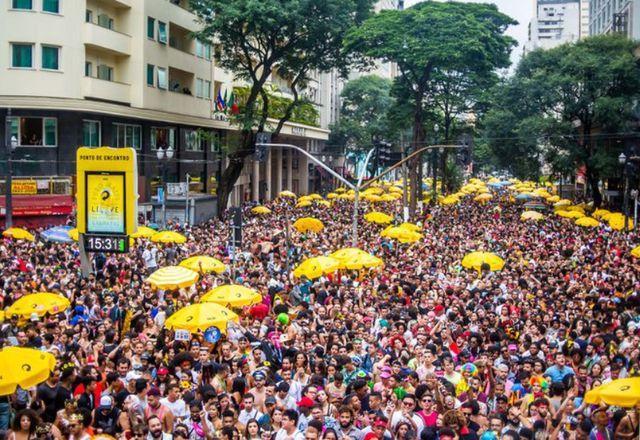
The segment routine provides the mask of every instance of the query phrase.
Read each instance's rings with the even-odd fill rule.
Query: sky
[[[533,16],[534,12],[533,4],[532,0],[458,0],[460,1],[474,3],[493,3],[497,5],[500,11],[513,18],[520,23],[516,26],[511,26],[506,33],[518,41],[519,46],[512,51],[512,61],[515,65],[522,56],[523,47],[528,38],[528,25]],[[405,0],[405,7],[413,6],[421,0]]]

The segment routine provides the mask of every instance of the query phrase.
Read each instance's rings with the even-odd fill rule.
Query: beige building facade
[[[188,0],[0,0],[0,120],[9,122],[9,138],[15,138],[18,144],[13,157],[23,160],[14,166],[17,175],[52,176],[74,176],[75,149],[80,145],[121,147],[128,146],[138,149],[141,201],[151,201],[163,170],[168,181],[184,181],[188,173],[194,183],[192,190],[210,194],[214,192],[225,161],[223,152],[239,134],[224,113],[215,110],[216,96],[230,94],[234,85],[233,76],[216,66],[216,50],[224,50],[193,39],[191,33],[198,30],[197,18],[189,9]],[[246,199],[268,199],[284,188],[305,193],[309,188],[309,167],[303,155],[273,149],[264,164],[249,159],[232,195],[231,204],[237,204]],[[320,150],[328,137],[331,118],[331,74],[318,74],[306,92],[311,95],[320,113],[318,127],[289,123],[285,125],[280,140],[306,148]],[[157,158],[158,149],[175,151],[173,157],[164,163]],[[276,77],[271,80],[286,95],[286,83]],[[5,139],[5,123],[0,128],[0,139]]]

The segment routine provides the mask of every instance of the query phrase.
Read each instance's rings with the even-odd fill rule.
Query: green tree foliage
[[[392,141],[395,137],[387,115],[389,110],[395,107],[395,101],[390,94],[392,84],[391,80],[374,75],[366,75],[350,81],[345,86],[341,94],[341,110],[339,122],[331,127],[332,132],[329,144],[345,146],[349,151],[370,149],[376,141]]]
[[[289,121],[316,127],[319,127],[319,120],[320,116],[318,111],[313,104],[301,99],[298,104],[292,111]],[[269,107],[268,118],[280,121],[284,116],[287,110],[292,104],[292,100],[279,95],[278,90],[266,91],[269,102]],[[250,87],[233,87],[234,95],[238,102],[239,108],[239,115],[236,117],[241,119],[246,107],[246,102],[250,92]],[[260,95],[256,100],[258,106],[262,106],[262,98]]]
[[[273,138],[277,137],[284,124],[290,119],[300,102],[300,90],[304,89],[314,71],[324,72],[333,69],[346,70],[351,60],[348,52],[343,50],[343,39],[349,29],[369,16],[374,0],[324,0],[320,2],[311,0],[191,0],[190,5],[199,18],[203,29],[195,37],[221,46],[219,66],[233,73],[236,79],[248,83],[249,92],[246,98],[244,111],[234,121],[241,129],[240,144],[228,154],[229,164],[222,174],[218,194],[219,211],[222,216],[228,201],[229,195],[242,170],[245,158],[253,153],[255,142],[255,131],[264,131],[270,115],[269,106],[268,82],[272,74],[276,74],[289,83],[293,97],[273,131]]]
[[[632,119],[632,112],[640,95],[640,71],[635,54],[639,45],[621,36],[607,35],[588,38],[574,44],[566,44],[550,50],[534,51],[523,58],[514,75],[496,89],[494,106],[483,123],[490,146],[497,161],[519,176],[530,177],[537,174],[543,158],[558,173],[571,172],[584,165],[586,169],[587,181],[597,207],[602,202],[598,184],[601,178],[615,172],[617,151],[605,142],[607,135],[628,130]]]
[[[425,125],[430,107],[436,102],[446,105],[439,97],[445,87],[454,87],[453,82],[477,83],[479,78],[488,78],[496,69],[508,66],[510,52],[516,41],[503,34],[508,26],[517,22],[498,11],[496,5],[426,1],[401,11],[383,11],[367,20],[362,26],[352,29],[346,40],[346,48],[361,53],[370,59],[380,59],[396,63],[401,74],[396,80],[402,95],[407,99],[403,104],[411,107],[413,149],[420,149],[426,141]],[[416,160],[410,167],[412,184],[411,211],[415,212],[415,204],[420,195],[420,160]],[[450,99],[451,115],[463,110],[467,105]],[[451,96],[460,94],[451,90]]]

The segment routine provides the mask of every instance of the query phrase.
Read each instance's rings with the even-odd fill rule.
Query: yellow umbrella
[[[580,217],[582,218],[578,218],[575,222],[575,224],[579,226],[592,228],[594,227],[598,227],[600,223],[599,222],[599,221],[593,218],[589,217]]]
[[[451,195],[446,197],[445,197],[439,202],[443,205],[451,205],[459,203],[460,201],[459,197]]]
[[[304,196],[300,196],[297,200],[298,203],[307,202],[311,202],[314,200],[311,196],[305,195]]]
[[[18,386],[26,390],[35,386],[43,382],[48,379],[56,364],[56,360],[53,354],[39,350],[30,348],[12,347],[5,347],[0,352],[0,365],[2,365],[2,370],[0,373],[0,395],[9,395],[13,394]]]
[[[573,211],[559,210],[555,213],[559,216],[565,218],[578,219],[586,216],[585,215],[585,214],[579,211]]]
[[[179,266],[168,266],[159,269],[154,272],[148,277],[146,281],[156,288],[161,289],[177,289],[191,286],[198,281],[199,276],[198,273],[185,267]]]
[[[79,232],[77,228],[75,228],[70,230],[69,230],[68,234],[71,239],[75,241],[78,241],[79,239]]]
[[[229,321],[238,321],[238,315],[225,307],[213,302],[206,302],[204,303],[198,303],[189,305],[179,310],[167,318],[165,322],[165,327],[174,330],[187,330],[192,333],[203,332],[212,327],[218,328],[222,333],[226,333],[227,325]]]
[[[556,207],[560,207],[571,206],[571,201],[567,199],[563,199],[554,203],[555,208]]]
[[[13,227],[9,228],[2,232],[3,237],[10,237],[17,240],[25,240],[33,242],[35,239],[34,235],[33,235],[26,230],[22,228]]]
[[[424,236],[416,231],[409,230],[401,227],[389,227],[382,231],[381,236],[384,237],[396,239],[402,243],[414,243],[420,240]]]
[[[636,258],[640,258],[640,246],[636,246],[630,253],[631,255]]]
[[[206,302],[215,303],[227,307],[238,308],[257,304],[262,302],[262,297],[260,293],[252,289],[239,285],[233,285],[231,284],[219,286],[211,290],[201,298],[200,302]]]
[[[325,200],[317,200],[314,202],[318,205],[320,205],[326,207],[330,207],[331,205],[331,203]]]
[[[293,227],[297,230],[302,233],[310,232],[320,232],[324,228],[324,224],[318,219],[311,217],[305,217],[297,220],[293,223]]]
[[[286,190],[279,193],[279,197],[290,198],[297,198],[297,197],[293,192]]]
[[[556,195],[547,198],[546,201],[550,203],[555,203],[560,201],[560,197]]]
[[[320,194],[314,193],[313,193],[306,196],[312,200],[322,200],[323,198]]]
[[[306,200],[299,203],[297,203],[295,207],[298,208],[303,208],[307,207],[312,206],[312,202],[307,200]]]
[[[417,232],[421,231],[422,228],[419,226],[415,224],[407,222],[404,222],[398,226],[401,228],[403,228],[412,231]]]
[[[640,403],[640,377],[633,377],[614,380],[608,383],[599,386],[591,390],[586,393],[584,399],[586,403],[598,405],[604,404],[612,406],[616,406],[629,408],[634,407]]]
[[[492,199],[493,197],[491,194],[487,193],[482,193],[474,197],[474,201],[479,202],[486,202]]]
[[[196,272],[201,273],[207,273],[214,272],[218,274],[222,273],[226,270],[226,266],[222,262],[215,258],[208,256],[192,256],[182,261],[178,266],[184,267]]]
[[[252,208],[251,212],[254,214],[270,214],[272,211],[268,208],[264,206],[257,206],[253,208]]]
[[[397,199],[393,194],[396,194],[394,193],[392,194],[382,194],[384,195],[380,196],[382,202],[393,202],[397,200]]]
[[[334,190],[335,193],[343,193],[347,191],[346,188],[342,187],[339,187]]]
[[[16,301],[4,311],[6,316],[16,315],[21,316],[26,318],[35,313],[39,316],[43,316],[48,313],[55,314],[65,311],[70,305],[69,300],[65,297],[56,293],[40,292],[41,293],[30,294],[23,296]]]
[[[368,221],[373,223],[382,224],[386,224],[390,223],[393,219],[393,217],[381,212],[374,211],[369,213],[365,214],[364,218]]]
[[[163,231],[156,233],[150,238],[152,242],[159,243],[171,243],[182,244],[186,242],[187,238],[183,235],[179,233],[172,231]]]
[[[138,226],[136,232],[130,235],[130,237],[135,239],[140,238],[149,238],[156,234],[158,232],[157,231],[151,228],[144,226]]]
[[[319,256],[307,259],[297,266],[293,272],[294,276],[299,278],[304,276],[310,279],[315,279],[327,274],[332,273],[339,269],[340,261],[331,257]]]
[[[373,203],[381,202],[382,201],[382,197],[376,194],[368,194],[364,196],[364,197],[366,201]]]
[[[372,268],[381,266],[385,263],[381,259],[357,248],[346,248],[336,251],[328,256],[339,260],[340,264],[339,268],[341,269],[358,270],[364,268]]]
[[[592,213],[592,217],[596,218],[597,219],[603,219],[603,217],[609,214],[611,214],[611,211],[604,209],[597,209]]]
[[[475,251],[468,254],[464,257],[461,263],[464,268],[471,269],[475,269],[479,271],[481,270],[483,265],[486,264],[488,265],[491,271],[497,271],[503,268],[505,263],[504,260],[494,253],[488,252]]]
[[[521,220],[536,220],[536,221],[544,219],[544,215],[542,213],[535,211],[526,211],[521,214]]]
[[[332,192],[328,194],[327,195],[326,199],[330,200],[334,199],[338,197],[338,194],[334,192]]]

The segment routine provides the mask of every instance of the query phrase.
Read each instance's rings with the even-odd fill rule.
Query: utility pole
[[[12,137],[11,132],[12,125],[11,122],[12,109],[8,107],[7,112],[5,128],[5,142],[7,162],[7,173],[5,181],[5,229],[11,228],[13,225],[12,216],[13,212],[12,205],[12,185],[13,163],[13,151],[17,146],[18,142],[17,138]]]

